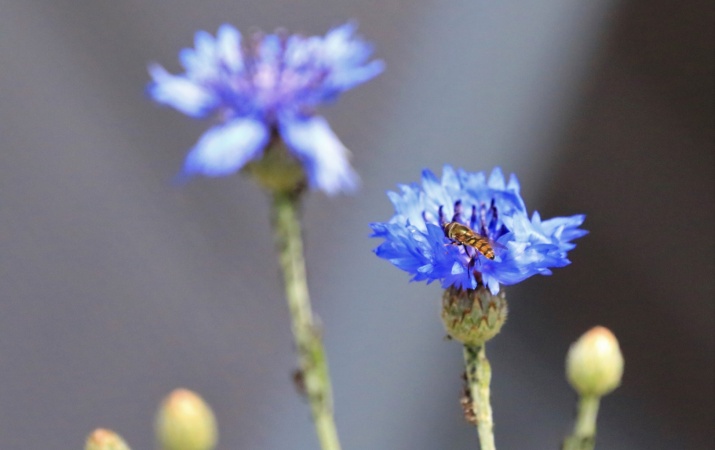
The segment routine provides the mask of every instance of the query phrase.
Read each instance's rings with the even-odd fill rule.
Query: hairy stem
[[[495,450],[495,445],[493,431],[493,427],[492,410],[490,402],[490,391],[491,369],[489,362],[486,357],[484,343],[480,346],[464,345],[464,355],[468,387],[472,398],[473,408],[476,418],[478,432],[481,450]]]
[[[292,322],[291,326],[298,354],[299,364],[299,384],[310,404],[318,438],[322,450],[341,450],[333,415],[332,389],[320,329],[316,324],[311,309],[307,283],[300,223],[298,215],[300,196],[283,193],[275,193],[273,199],[273,224],[285,286],[288,305]]]

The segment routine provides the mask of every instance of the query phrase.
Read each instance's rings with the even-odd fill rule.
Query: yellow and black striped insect
[[[439,220],[446,237],[451,240],[451,245],[461,245],[465,248],[465,252],[470,258],[468,269],[472,268],[476,263],[479,253],[491,260],[494,260],[496,256],[490,240],[486,237],[478,233],[468,226],[459,222],[462,212],[461,201],[457,201],[454,206],[455,213],[450,223],[445,221],[442,207],[439,208]],[[473,205],[470,223],[475,227],[478,221],[476,208]],[[468,249],[470,247],[476,250],[477,254],[471,255]],[[486,218],[482,218],[482,223],[486,222]],[[490,208],[494,209],[493,204]]]
[[[465,225],[458,222],[451,222],[443,224],[443,228],[446,236],[453,241],[452,244],[457,245],[469,246],[475,249],[487,258],[491,260],[495,260],[495,253],[488,239],[477,233]]]

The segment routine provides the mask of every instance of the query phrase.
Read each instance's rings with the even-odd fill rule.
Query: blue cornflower
[[[168,105],[189,116],[199,118],[210,116],[217,118],[219,123],[207,131],[188,154],[183,169],[183,175],[221,176],[235,173],[249,162],[260,159],[266,149],[279,138],[285,143],[291,155],[302,165],[310,186],[332,194],[355,189],[358,179],[348,160],[348,151],[331,129],[325,119],[315,113],[319,104],[333,101],[343,92],[374,77],[384,69],[381,61],[368,61],[372,51],[370,46],[354,36],[356,26],[351,22],[328,31],[325,36],[306,37],[278,32],[268,35],[256,33],[244,40],[237,29],[229,25],[221,25],[215,38],[202,30],[195,34],[195,47],[183,49],[179,56],[186,73],[174,76],[157,64],[150,65],[149,70],[153,80],[148,87],[149,94],[156,102]]]
[[[488,177],[483,173],[471,173],[445,165],[441,181],[429,169],[422,172],[422,184],[400,185],[400,192],[387,192],[395,208],[395,215],[387,222],[372,223],[373,236],[385,240],[375,249],[375,253],[413,276],[412,281],[440,281],[444,288],[473,289],[485,285],[495,296],[502,285],[512,285],[536,274],[549,275],[552,268],[568,265],[567,252],[576,246],[571,241],[584,235],[588,232],[579,228],[586,216],[558,217],[543,222],[537,212],[529,218],[519,191],[521,187],[513,174],[507,181],[499,168],[495,168]],[[447,224],[457,222],[485,239],[495,254],[490,258],[474,246],[466,245],[448,237]]]

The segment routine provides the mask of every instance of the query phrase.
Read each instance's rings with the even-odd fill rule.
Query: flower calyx
[[[444,325],[449,337],[469,346],[480,346],[498,334],[506,320],[508,311],[504,289],[500,290],[498,294],[494,295],[485,286],[481,286],[476,289],[461,289],[453,287],[448,288],[443,294],[441,315]]]

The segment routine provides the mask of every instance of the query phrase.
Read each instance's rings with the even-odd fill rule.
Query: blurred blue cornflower
[[[348,151],[333,132],[325,119],[315,113],[319,104],[333,101],[343,92],[374,77],[384,69],[381,61],[368,61],[372,51],[369,45],[354,36],[356,27],[352,22],[330,30],[325,36],[306,37],[278,31],[274,34],[254,33],[243,40],[239,31],[231,25],[221,25],[215,38],[205,31],[196,32],[194,47],[183,49],[179,55],[185,74],[173,75],[157,64],[150,65],[149,71],[153,80],[148,87],[149,94],[156,102],[168,105],[189,116],[199,118],[215,116],[219,123],[207,131],[188,154],[182,172],[186,176],[197,174],[220,176],[236,172],[249,162],[260,159],[267,147],[277,139],[282,139],[291,153],[302,165],[311,187],[333,194],[354,189],[359,179],[348,161]]]
[[[557,217],[543,222],[536,211],[529,220],[517,178],[512,174],[507,182],[499,168],[495,168],[487,179],[485,173],[471,173],[445,165],[441,181],[429,169],[422,172],[422,184],[400,185],[400,193],[387,192],[395,208],[395,215],[387,222],[372,223],[373,237],[383,238],[384,242],[375,249],[375,253],[413,276],[412,281],[441,281],[443,288],[475,289],[479,286],[486,286],[494,296],[500,291],[500,285],[513,285],[535,274],[550,275],[552,268],[568,265],[567,252],[576,246],[571,241],[588,233],[579,228],[586,216]],[[457,222],[487,240],[494,253],[491,259],[474,247],[449,238],[447,227],[451,222]]]

